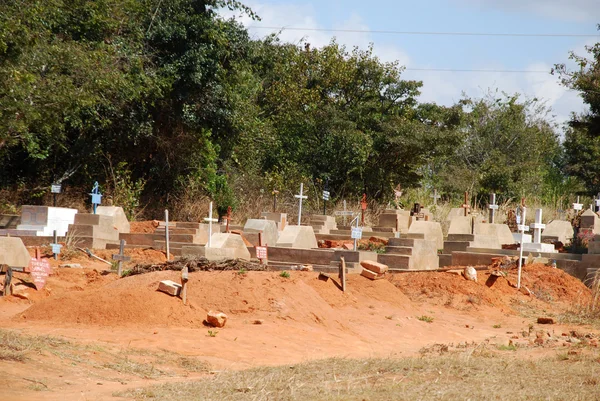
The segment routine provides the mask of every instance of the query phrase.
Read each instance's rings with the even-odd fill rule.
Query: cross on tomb
[[[329,199],[330,199],[329,184],[329,178],[327,178],[326,181],[323,192],[323,196],[322,196],[324,203],[324,210],[323,215],[326,215],[326,204]]]
[[[346,200],[344,200],[343,203],[343,209],[345,210],[341,211],[335,212],[336,215],[339,215],[343,216],[344,224],[344,226],[346,226],[347,220],[347,216],[353,216],[355,212],[351,211],[347,211],[347,207]]]
[[[470,208],[468,197],[468,193],[469,192],[465,191],[464,196],[464,203],[461,207],[464,209],[464,216],[468,216],[468,215]]]
[[[100,193],[99,189],[99,185],[97,181],[96,181],[93,188],[91,193],[89,194],[91,197],[91,202],[93,206],[93,214],[96,214],[97,205],[101,204],[101,199],[103,195]]]
[[[214,222],[218,222],[218,219],[214,219],[213,216],[213,202],[210,202],[209,207],[209,214],[208,218],[204,218],[204,221],[207,221],[209,224],[208,243],[207,241],[206,247],[210,248],[212,243],[211,239],[212,237],[212,223]]]
[[[490,196],[490,203],[488,206],[489,210],[490,208],[489,215],[489,223],[494,225],[495,221],[495,215],[496,209],[497,211],[499,207],[496,203],[496,195],[497,194],[493,193]]]
[[[303,199],[307,199],[309,197],[304,195],[303,194],[303,183],[301,183],[300,189],[300,193],[297,195],[295,195],[295,198],[299,199],[299,203],[298,220],[298,226],[302,225],[301,224],[302,206]]]
[[[535,222],[530,225],[530,228],[532,228],[534,232],[534,236],[533,241],[535,243],[541,243],[541,236],[542,230],[547,226],[544,224],[542,224],[542,209],[536,209],[536,213]]]
[[[437,202],[440,197],[437,191],[437,189],[434,189],[433,191],[433,195],[430,196],[432,197],[434,201],[434,205],[437,205]]]
[[[277,196],[277,195],[279,192],[278,190],[274,190],[272,191],[273,199],[273,212],[276,212]]]
[[[577,196],[577,200],[576,203],[573,203],[573,208],[575,211],[579,211],[583,210],[583,204],[580,203],[580,198],[581,197]]]
[[[131,257],[127,256],[125,256],[124,252],[124,248],[126,244],[126,240],[122,239],[120,241],[119,253],[117,254],[113,254],[112,257],[113,260],[118,261],[118,268],[117,272],[119,278],[122,274],[122,262],[126,262],[131,260]]]
[[[362,212],[361,219],[361,225],[364,226],[365,222],[364,224],[365,211],[366,211],[368,206],[367,197],[366,193],[363,193],[363,195],[361,199],[361,214]]]
[[[230,233],[230,231],[229,227],[231,218],[232,210],[231,206],[228,206],[226,215],[224,218],[226,221],[226,233]]]

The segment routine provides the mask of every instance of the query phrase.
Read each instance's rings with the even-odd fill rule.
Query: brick
[[[221,312],[209,311],[207,315],[207,321],[211,326],[220,328],[224,327],[228,318],[226,314]]]
[[[385,273],[389,268],[387,265],[373,261],[365,260],[367,261],[361,261],[360,263],[363,268],[373,272],[379,274]]]
[[[182,287],[181,284],[174,282],[170,280],[164,280],[159,283],[158,291],[164,292],[170,295],[175,296],[179,296]]]
[[[374,280],[383,279],[385,275],[384,273],[379,274],[363,268],[363,270],[361,273],[361,275],[372,280]]]

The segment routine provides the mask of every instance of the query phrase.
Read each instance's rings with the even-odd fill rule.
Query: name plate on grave
[[[32,258],[29,265],[28,269],[35,285],[37,290],[41,290],[45,286],[47,278],[50,273],[51,269],[50,265],[48,261],[44,259],[40,259]]]
[[[62,246],[63,245],[57,244],[50,244],[52,249],[52,253],[55,254],[60,254]]]
[[[351,238],[354,239],[362,239],[362,228],[360,227],[353,227],[351,230]]]
[[[328,201],[330,198],[330,192],[328,191],[323,191],[323,200]]]
[[[261,259],[262,260],[267,259],[268,254],[266,246],[256,246],[256,251],[257,259]]]
[[[60,184],[52,184],[51,187],[51,193],[55,193],[56,194],[61,193],[61,189],[62,189]]]

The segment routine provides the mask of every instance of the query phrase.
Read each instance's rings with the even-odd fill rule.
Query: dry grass
[[[590,303],[577,303],[576,305],[572,305],[571,309],[566,313],[561,315],[559,319],[562,323],[579,324],[589,324],[596,327],[600,327],[600,270],[598,270],[594,276],[586,284],[590,287],[592,295],[592,299]]]
[[[135,389],[115,395],[133,398],[138,400],[153,399],[186,401],[191,400],[337,400],[440,400],[494,399],[527,400],[582,400],[597,399],[600,389],[598,374],[600,364],[597,354],[583,354],[576,356],[557,354],[541,359],[515,358],[520,351],[516,350],[511,352],[479,349],[476,353],[473,349],[456,354],[447,354],[420,358],[351,360],[347,359],[331,359],[290,366],[256,368],[244,371],[219,373],[199,381],[167,384],[146,388]]]
[[[28,355],[34,353],[39,354],[44,350],[50,350],[62,348],[70,346],[70,342],[58,338],[47,336],[25,336],[15,332],[0,329],[0,360],[23,362],[28,359]]]

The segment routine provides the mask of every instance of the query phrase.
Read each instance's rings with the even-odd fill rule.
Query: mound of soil
[[[154,233],[156,229],[158,226],[158,222],[156,221],[132,221],[134,222],[130,222],[130,232],[133,233]]]
[[[124,278],[100,287],[77,293],[70,292],[38,302],[19,315],[17,319],[52,321],[58,323],[76,323],[107,326],[160,326],[201,327],[207,310],[217,310],[232,315],[248,315],[248,318],[273,317],[279,319],[314,324],[344,326],[334,308],[372,304],[373,300],[405,308],[411,305],[410,300],[392,284],[386,280],[372,281],[360,276],[350,276],[348,283],[349,291],[343,294],[332,280],[320,281],[316,272],[291,272],[291,278],[281,277],[278,272],[250,272],[243,274],[231,271],[190,273],[188,285],[189,306],[183,306],[182,300],[157,291],[159,281],[169,279],[179,283],[180,272],[171,271],[158,271]]]

